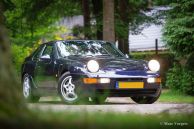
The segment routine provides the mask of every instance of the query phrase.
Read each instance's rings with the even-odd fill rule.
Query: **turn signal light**
[[[156,78],[156,82],[161,83],[161,78]]]
[[[100,84],[110,83],[110,79],[108,78],[83,78],[83,82],[86,84],[93,84],[102,83]]]
[[[83,82],[86,84],[93,84],[98,83],[98,80],[95,78],[83,78]]]

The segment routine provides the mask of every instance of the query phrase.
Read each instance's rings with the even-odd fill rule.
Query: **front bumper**
[[[79,85],[84,92],[83,93],[90,96],[98,94],[106,94],[106,95],[111,97],[116,96],[121,97],[140,96],[156,96],[158,95],[161,88],[161,87],[160,83],[148,83],[147,80],[149,78],[158,78],[160,77],[159,73],[154,73],[150,71],[135,70],[133,71],[100,71],[97,73],[88,73],[90,72],[82,73],[72,73],[73,76],[79,80],[77,85]],[[120,89],[117,87],[117,83],[120,82],[143,82],[143,88],[128,88]],[[110,83],[104,84],[99,84],[101,83],[95,84],[86,84],[83,82],[83,78],[110,78]]]
[[[103,84],[97,83],[99,84],[84,84],[83,79],[84,78],[80,78],[79,84],[77,84],[75,85],[79,85],[84,92],[83,93],[88,96],[98,95],[102,94],[107,96],[108,97],[123,97],[140,96],[153,96],[153,97],[158,95],[161,88],[161,87],[160,83],[149,83],[147,82],[147,78],[110,78],[110,83]],[[118,82],[142,82],[143,84],[143,88],[126,88],[122,89],[117,87]]]

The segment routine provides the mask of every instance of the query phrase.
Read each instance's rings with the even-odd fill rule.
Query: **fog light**
[[[99,83],[110,83],[110,79],[108,78],[100,78],[99,81]]]
[[[161,78],[147,78],[147,82],[150,83],[161,83]]]
[[[147,81],[149,83],[155,83],[156,81],[156,79],[154,78],[148,78]]]

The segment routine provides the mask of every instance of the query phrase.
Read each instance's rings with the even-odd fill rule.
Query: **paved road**
[[[62,103],[59,101],[54,101],[43,98],[43,99],[40,100],[40,103],[30,104],[29,105],[30,108],[34,110],[41,110],[58,111],[77,112],[81,112],[85,111],[90,112],[112,112],[123,113],[130,112],[144,114],[153,114],[162,113],[162,112],[174,114],[177,113],[189,113],[194,112],[194,104],[186,104],[166,103],[161,103],[157,102],[153,104],[137,104],[133,102],[130,98],[109,98],[107,99],[105,104],[97,105],[88,104],[84,105],[66,105]]]

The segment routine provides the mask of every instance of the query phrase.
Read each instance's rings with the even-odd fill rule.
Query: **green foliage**
[[[26,108],[23,103],[22,95],[20,93],[21,90],[17,78],[19,76],[16,76],[12,65],[11,63],[10,44],[7,35],[7,31],[4,25],[3,19],[2,6],[2,1],[0,1],[0,112],[1,116],[6,116],[6,118],[8,118],[12,116],[16,116],[25,112]]]
[[[83,31],[84,28],[81,26],[77,25],[73,27],[72,31],[73,35],[77,37],[84,33],[84,29]]]
[[[35,43],[41,39],[53,40],[57,38],[54,37],[62,37],[61,35],[67,34],[61,29],[65,28],[58,25],[57,21],[66,16],[78,15],[81,11],[79,1],[73,0],[69,0],[65,1],[61,0],[40,0],[36,1],[32,0],[24,1],[26,0],[12,0],[11,2],[13,5],[12,9],[7,9],[4,13],[6,22],[6,26],[9,30],[9,36],[10,34],[12,44],[15,44],[25,46],[32,47],[34,43]]]
[[[159,99],[159,102],[163,102],[174,103],[194,103],[194,96],[186,95],[185,94],[180,92],[176,90],[168,90],[164,89],[166,90],[162,90],[162,93]]]
[[[13,65],[14,65],[17,72],[20,72],[21,68],[21,65],[26,57],[30,54],[31,50],[29,47],[27,47],[19,46],[14,44],[11,46],[12,48],[11,47],[12,51],[12,57]]]
[[[45,25],[47,26],[56,21],[60,18],[65,16],[69,16],[76,15],[80,14],[80,7],[79,2],[76,2],[76,0],[45,0],[39,0],[37,1],[31,0],[27,1],[22,1],[23,8],[23,12],[22,15],[31,26],[32,23],[35,27],[39,27],[41,26],[45,27]]]
[[[63,128],[72,129],[110,129],[108,128],[115,129],[129,129],[133,128],[142,129],[179,129],[184,128],[191,129],[194,125],[193,120],[194,122],[194,116],[193,118],[194,113],[183,114],[177,113],[179,114],[169,114],[167,109],[164,113],[156,114],[148,114],[142,115],[131,113],[115,113],[107,112],[109,113],[99,112],[92,113],[84,112],[60,112],[54,111],[56,112],[48,111],[35,111],[31,113],[21,113],[22,115],[14,117],[9,118],[5,117],[1,114],[0,113],[1,128],[5,128],[18,129],[16,128],[25,129],[31,128],[36,129],[44,129],[42,128],[51,129],[65,129]],[[182,125],[175,125],[175,123],[178,123]],[[174,125],[169,125],[171,122]],[[168,125],[165,125],[165,123],[168,124]],[[185,123],[186,125],[183,124]]]
[[[173,68],[169,70],[169,72],[167,74],[167,80],[166,85],[171,89],[185,94],[194,95],[194,80],[193,75],[194,77],[194,72],[187,69],[187,68],[180,66],[182,65],[176,64],[175,64]]]
[[[167,86],[172,89],[179,92],[187,94],[191,94],[194,95],[194,80],[193,78],[194,74],[193,67],[194,63],[193,60],[194,56],[193,55],[194,45],[193,41],[194,37],[194,0],[189,0],[191,1],[185,0],[180,0],[178,1],[174,1],[171,5],[172,9],[168,12],[166,23],[163,31],[164,39],[166,42],[171,51],[173,51],[176,56],[176,57],[184,59],[187,61],[185,65],[185,63],[181,63],[181,65],[176,64],[168,73],[167,76]]]
[[[185,65],[185,68],[186,66],[189,70],[194,71],[194,66],[193,68],[194,64],[194,53],[191,53],[189,56]]]
[[[180,80],[181,80],[182,72],[181,66],[177,65],[175,65],[172,69],[171,68],[167,74],[167,82],[166,83],[169,88],[173,90],[180,90],[181,85]]]
[[[75,14],[79,14],[80,10],[78,3],[79,2],[73,3],[72,2],[73,0],[64,1],[60,0],[47,0],[49,1],[41,0],[36,1],[32,0],[27,1],[23,0],[12,0],[11,2],[13,6],[8,8],[5,12],[4,14],[6,18],[6,25],[9,30],[10,40],[11,40],[12,58],[13,65],[14,65],[17,72],[19,73],[21,69],[21,65],[26,57],[43,42],[54,40],[70,39],[73,38],[66,35],[70,32],[69,31],[66,27],[62,26],[60,26],[56,23],[61,17],[74,15]]]
[[[172,3],[178,1],[176,0],[153,0],[153,4],[159,6],[163,6],[168,5]]]
[[[172,8],[169,12],[167,16],[167,20],[164,29],[164,34],[163,32],[164,38],[164,39],[167,43],[167,44],[172,51],[175,52],[176,55],[181,56],[187,55],[194,51],[194,45],[193,41],[194,37],[194,0],[189,0],[191,1],[185,0],[181,0],[179,1],[171,4]]]
[[[147,51],[149,52],[132,52],[131,54],[134,59],[140,59],[149,61],[150,60],[154,58],[158,60],[159,61],[161,66],[160,70],[160,74],[162,79],[162,86],[165,87],[166,87],[166,74],[168,70],[172,67],[174,60],[174,55],[171,53],[167,51],[161,52],[159,52],[158,56],[156,56],[154,51],[149,51],[151,52]]]
[[[129,29],[131,34],[137,34],[141,32],[144,28],[148,26],[152,23],[158,23],[158,19],[156,19],[156,17],[149,16],[145,14],[145,12],[146,12],[148,8],[147,7],[147,1],[143,0],[128,0],[128,5],[127,3],[126,7],[127,5],[126,10],[121,10],[123,11],[127,11],[124,13],[126,13],[124,17],[123,14],[120,14],[125,12],[120,12],[119,9],[116,9],[115,14],[115,32],[117,36],[121,38],[128,39]],[[115,6],[117,7],[115,8],[120,8],[116,6],[120,5],[119,4]],[[145,11],[144,13],[143,12],[144,11]],[[125,18],[122,18],[123,17]]]
[[[143,52],[139,51],[141,52],[133,52],[129,53],[131,54],[133,58],[138,59],[150,60],[151,59],[155,56],[155,51],[141,51]],[[172,53],[171,53],[167,51],[163,51],[159,52],[159,54],[160,57],[163,56],[161,57],[165,56],[169,56],[167,55],[172,56],[173,56]]]
[[[12,61],[14,65],[17,72],[20,72],[21,68],[21,65],[26,57],[42,43],[45,42],[55,40],[71,39],[75,37],[64,35],[70,32],[69,31],[66,27],[60,26],[55,26],[57,27],[51,26],[50,27],[41,29],[37,32],[36,32],[34,37],[32,40],[29,33],[26,33],[23,37],[21,36],[13,37],[11,38],[12,46],[11,44],[12,56]]]

